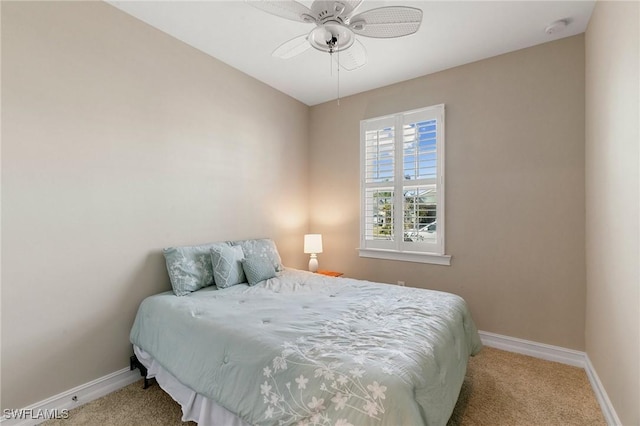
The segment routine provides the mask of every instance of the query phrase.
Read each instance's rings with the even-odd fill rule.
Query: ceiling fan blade
[[[347,49],[333,54],[333,59],[343,68],[348,71],[352,71],[365,65],[367,60],[366,50],[365,49],[361,42],[356,39],[353,45]]]
[[[244,0],[249,4],[263,11],[279,17],[299,22],[315,22],[316,19],[309,8],[294,0]]]
[[[378,38],[391,38],[405,36],[415,33],[419,28],[422,21],[422,10],[415,8],[399,6],[389,6],[366,11],[350,18],[349,23],[350,28],[357,34],[364,36]]]
[[[307,34],[304,34],[285,42],[273,51],[272,56],[277,57],[283,59],[289,59],[305,51],[311,47],[310,43],[307,40]]]

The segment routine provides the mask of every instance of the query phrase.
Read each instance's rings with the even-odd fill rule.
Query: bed
[[[183,407],[183,420],[194,420],[200,424],[267,425],[445,425],[453,410],[465,375],[468,358],[481,349],[479,336],[464,300],[454,294],[343,278],[336,278],[283,267],[272,242],[268,242],[269,250],[258,250],[253,242],[224,243],[231,247],[245,246],[242,259],[237,247],[231,261],[222,264],[212,257],[211,273],[214,277],[220,268],[229,277],[229,264],[250,271],[246,259],[260,257],[264,264],[272,263],[273,269],[264,275],[245,274],[246,283],[204,286],[176,297],[176,290],[148,297],[141,304],[130,335],[136,355],[158,382]],[[183,255],[183,266],[206,265],[206,259]],[[172,266],[165,251],[170,276]]]

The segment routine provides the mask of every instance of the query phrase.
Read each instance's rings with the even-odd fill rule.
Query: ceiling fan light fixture
[[[355,34],[347,27],[338,23],[326,23],[322,26],[319,26],[313,29],[309,34],[307,38],[312,47],[323,52],[333,53],[345,50],[352,46],[355,40]]]

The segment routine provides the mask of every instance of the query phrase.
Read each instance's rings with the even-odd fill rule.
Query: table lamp
[[[318,265],[317,254],[323,252],[322,242],[322,238],[321,234],[306,234],[304,237],[304,253],[310,254],[309,267],[309,271],[314,272],[318,271]]]

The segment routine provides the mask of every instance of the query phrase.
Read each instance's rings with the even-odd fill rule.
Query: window
[[[450,265],[450,256],[444,255],[444,104],[361,121],[361,231],[360,256]]]

